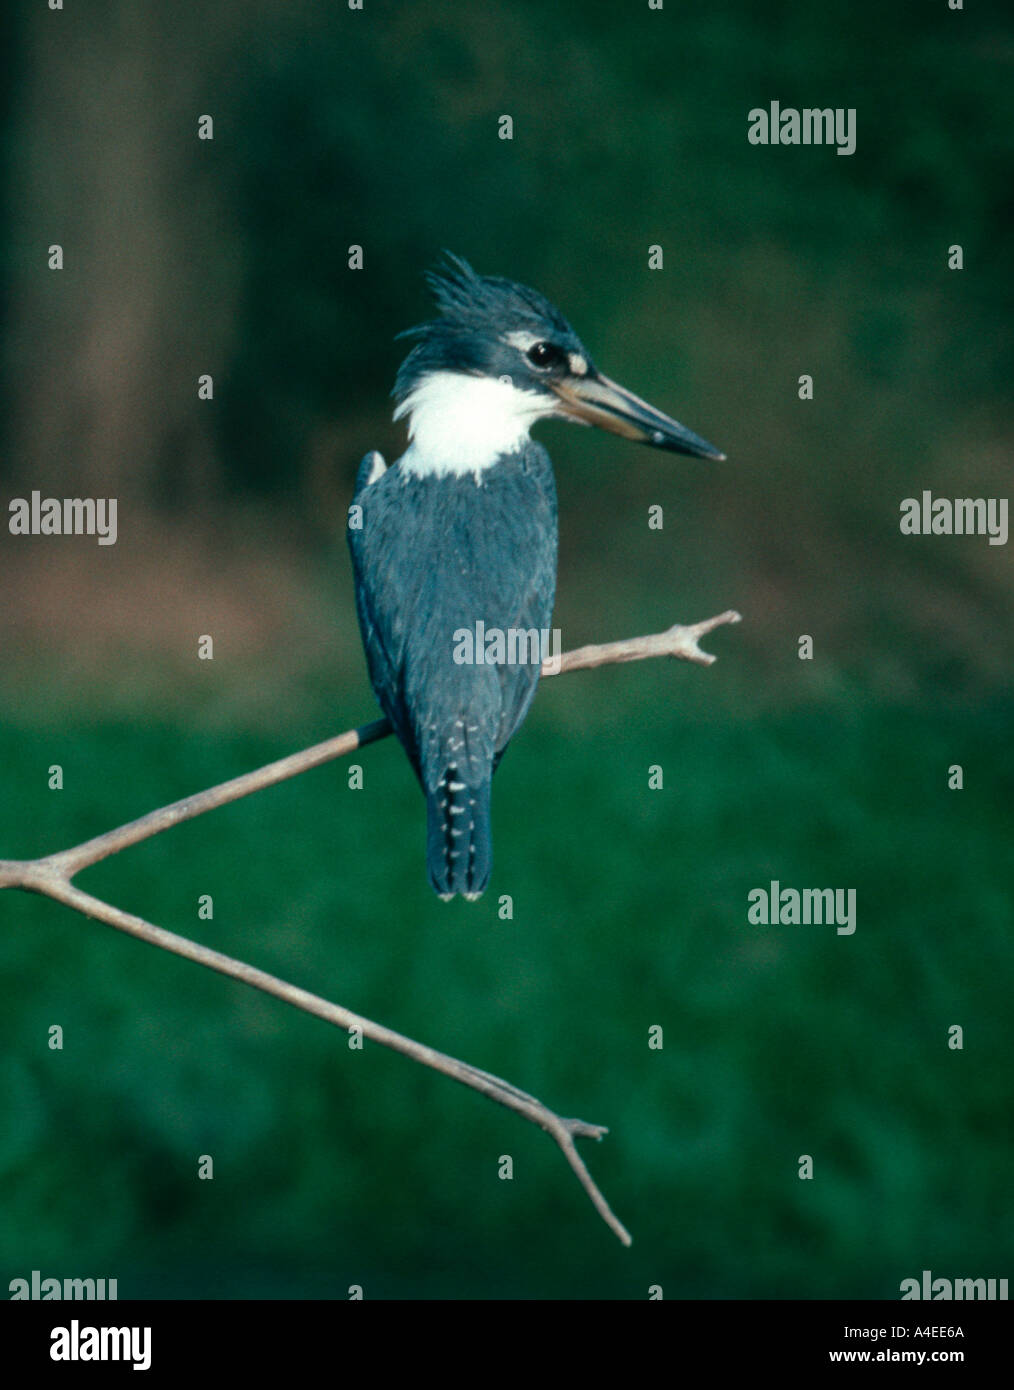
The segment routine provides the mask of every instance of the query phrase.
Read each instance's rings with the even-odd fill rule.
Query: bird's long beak
[[[713,445],[610,379],[596,372],[591,372],[586,376],[570,376],[551,384],[560,401],[559,412],[569,418],[613,432],[626,438],[658,448],[722,462],[726,456]]]

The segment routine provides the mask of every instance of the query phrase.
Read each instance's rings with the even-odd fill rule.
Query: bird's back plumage
[[[476,896],[487,887],[491,869],[490,786],[493,771],[529,708],[541,673],[539,661],[494,665],[455,661],[456,634],[477,630],[548,629],[551,620],[556,575],[557,517],[555,486],[548,457],[540,445],[526,439],[522,447],[481,472],[433,478],[417,476],[401,461],[380,474],[369,454],[361,466],[354,502],[362,508],[361,524],[348,530],[355,575],[356,602],[373,687],[419,778],[428,806],[427,862],[432,886],[443,896]]]

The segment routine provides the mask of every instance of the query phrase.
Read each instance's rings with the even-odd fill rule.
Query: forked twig
[[[343,733],[326,741],[158,809],[78,845],[36,860],[0,860],[0,889],[13,888],[40,894],[137,938],[258,989],[346,1031],[360,1029],[363,1036],[454,1079],[532,1121],[552,1136],[600,1215],[625,1246],[632,1240],[606,1201],[576,1149],[575,1138],[600,1138],[608,1131],[603,1127],[559,1116],[534,1097],[495,1076],[409,1038],[253,966],[147,922],[81,890],[72,881],[80,871],[172,827],[333,760],[388,736],[393,730],[385,718]],[[697,645],[702,637],[719,626],[740,621],[740,615],[732,610],[692,626],[674,626],[664,633],[607,644],[579,648],[543,665],[544,676],[616,663],[668,655],[707,666],[716,659]]]

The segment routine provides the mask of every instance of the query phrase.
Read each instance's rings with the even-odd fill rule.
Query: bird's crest
[[[509,329],[573,336],[573,330],[558,309],[536,290],[505,278],[479,275],[466,260],[445,250],[443,263],[424,275],[441,317],[404,330],[396,337],[416,339],[416,344],[400,368],[392,394],[402,401],[423,373],[456,361],[463,369],[482,370],[490,346],[500,332]]]
[[[479,275],[465,259],[445,250],[445,263],[426,273],[425,278],[443,318],[451,324],[470,329],[498,324],[508,321],[519,322],[526,320],[539,327],[552,327],[561,332],[570,332],[570,326],[553,304],[536,290],[505,278]]]

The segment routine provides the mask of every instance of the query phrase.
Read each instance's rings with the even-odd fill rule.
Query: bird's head
[[[485,422],[486,436],[502,449],[512,433],[522,439],[536,418],[554,416],[606,429],[633,441],[666,450],[720,461],[726,455],[689,429],[599,372],[573,329],[553,304],[531,288],[502,278],[478,276],[464,260],[448,255],[448,266],[426,276],[442,317],[401,334],[417,341],[398,372],[394,393],[399,403],[394,417],[410,416],[410,429],[419,444],[420,423],[433,439],[440,433],[442,419],[448,447],[467,438],[473,455],[476,445],[470,438]]]

